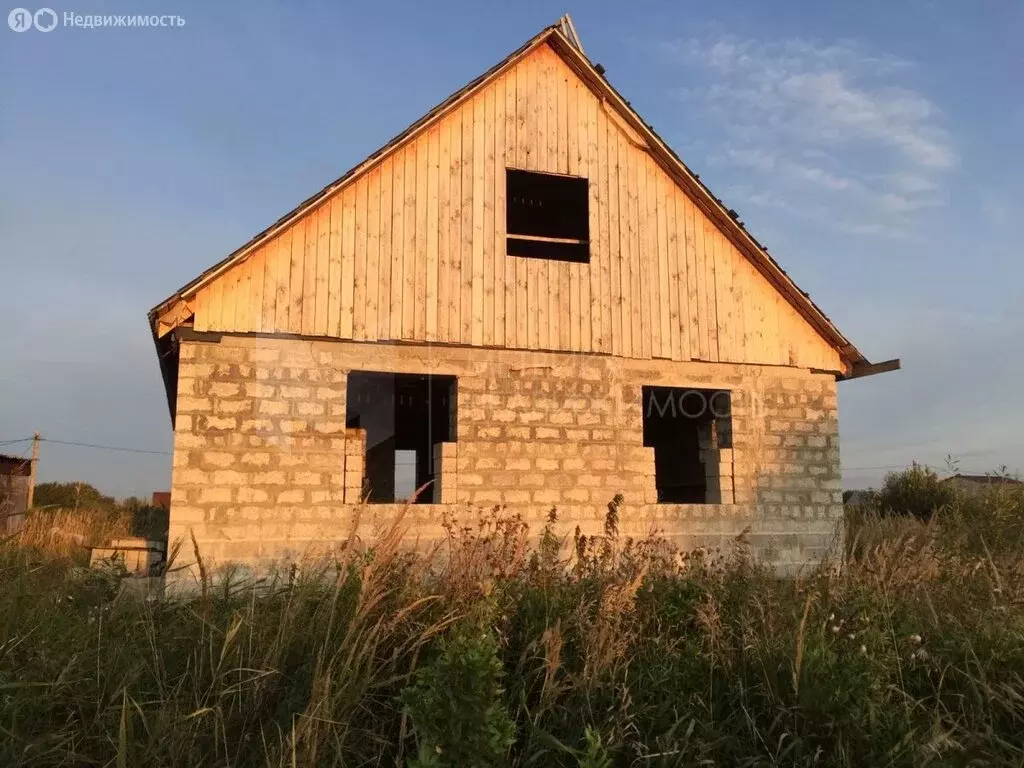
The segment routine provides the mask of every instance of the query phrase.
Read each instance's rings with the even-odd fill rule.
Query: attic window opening
[[[732,451],[731,392],[724,390],[645,386],[642,390],[643,424],[643,445],[655,448],[655,479],[658,503],[692,504],[715,503],[732,503],[732,459],[723,459]]]
[[[506,169],[506,198],[507,254],[513,256],[542,258],[582,263],[589,263],[589,187],[587,178],[512,169]]]
[[[430,483],[438,479],[440,467],[435,465],[434,445],[455,440],[456,377],[424,374],[399,374],[370,371],[353,371],[348,374],[346,416],[346,428],[364,430],[366,447],[361,497],[370,503],[391,503],[410,499],[416,490],[426,485],[426,489],[415,499],[415,503],[431,503],[434,495]]]

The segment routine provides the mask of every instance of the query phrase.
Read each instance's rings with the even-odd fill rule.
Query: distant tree
[[[878,507],[883,513],[908,514],[923,520],[929,519],[935,511],[952,503],[956,497],[956,489],[950,485],[942,482],[934,471],[915,462],[911,467],[903,471],[890,473],[886,476],[885,481],[877,496]]]
[[[113,511],[117,506],[117,502],[113,497],[104,495],[100,491],[90,484],[82,482],[49,482],[36,485],[34,497],[34,507],[59,507],[71,509],[101,509],[107,511]]]

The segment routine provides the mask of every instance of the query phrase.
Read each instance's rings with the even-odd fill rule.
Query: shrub
[[[952,503],[956,497],[956,489],[942,482],[934,471],[916,463],[906,470],[887,474],[884,483],[877,496],[878,509],[883,513],[908,514],[922,520],[929,520],[934,512]]]
[[[441,640],[438,654],[431,662],[417,670],[413,685],[403,691],[402,698],[410,716],[418,747],[417,758],[408,763],[416,768],[476,766],[483,768],[506,765],[508,752],[514,740],[515,727],[501,700],[502,689],[499,685],[503,670],[493,635],[489,630],[459,628],[450,637]]]

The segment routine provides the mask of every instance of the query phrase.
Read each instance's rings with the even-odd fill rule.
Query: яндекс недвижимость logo
[[[79,14],[72,11],[64,11],[61,17],[52,8],[44,7],[33,12],[25,8],[15,8],[8,13],[8,25],[14,32],[24,32],[33,29],[43,32],[53,31],[59,24],[65,27],[87,29],[113,27],[154,27],[179,28],[185,25],[184,18],[176,14],[164,15],[124,14]]]
[[[58,25],[58,18],[56,12],[49,8],[42,8],[34,12],[24,8],[15,8],[8,14],[8,25],[13,31],[23,32],[33,28],[42,32],[52,31]]]

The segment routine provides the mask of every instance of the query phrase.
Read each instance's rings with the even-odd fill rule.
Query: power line
[[[39,441],[63,445],[88,448],[132,453],[171,456],[171,452],[154,450],[132,448],[86,443],[74,441],[66,441],[49,438],[41,437]]]
[[[6,445],[32,441],[34,439],[31,437],[26,438],[11,440],[0,441],[0,445]]]

